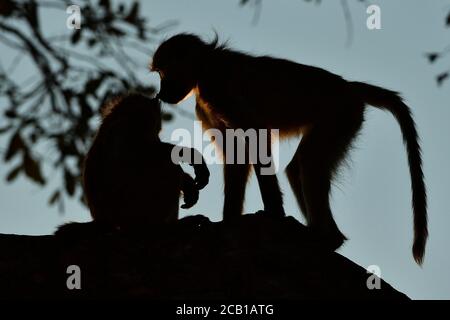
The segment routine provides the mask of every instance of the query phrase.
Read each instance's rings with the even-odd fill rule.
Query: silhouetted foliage
[[[430,64],[435,64],[445,57],[450,53],[450,45],[447,45],[445,48],[440,51],[435,51],[424,54],[426,58]],[[450,70],[445,70],[440,72],[435,76],[435,80],[438,86],[442,86],[445,81],[447,81],[450,75]],[[448,11],[445,17],[445,21],[444,23],[446,28],[450,28],[450,11]]]
[[[42,1],[34,0],[0,0],[0,45],[13,51],[16,55],[11,64],[5,68],[0,62],[0,111],[3,116],[0,123],[0,137],[7,143],[3,153],[3,161],[10,164],[10,169],[6,176],[6,181],[11,182],[21,175],[42,186],[48,184],[50,171],[55,171],[60,182],[49,198],[49,205],[58,205],[62,211],[65,196],[83,198],[80,191],[80,170],[97,123],[98,107],[112,96],[132,89],[149,94],[155,92],[153,87],[139,80],[137,72],[147,68],[136,63],[135,55],[141,55],[145,64],[152,51],[144,45],[155,39],[162,31],[171,26],[171,22],[152,28],[141,14],[139,2],[111,2],[107,0],[92,1],[84,0],[76,1],[81,10],[81,29],[68,30],[63,19],[61,30],[67,30],[61,35],[51,36],[44,32],[42,14],[46,10],[60,10],[63,17],[67,17],[66,8],[73,4],[65,0]],[[28,71],[28,78],[20,83],[14,76],[14,72],[22,60],[30,60],[32,67]],[[164,114],[163,120],[171,120],[171,114]]]
[[[450,53],[450,45],[441,50],[442,51],[435,51],[424,54],[430,64],[435,64],[445,57]],[[450,70],[445,70],[438,73],[435,78],[438,86],[442,86],[442,85],[448,78],[450,74]],[[450,11],[446,14],[445,19],[445,26],[446,28],[450,28]]]
[[[447,46],[447,47],[440,51],[436,51],[427,53],[425,55],[427,59],[430,64],[434,64],[446,56],[447,56],[450,51],[450,46]],[[435,79],[438,86],[441,86],[448,78],[450,74],[450,70],[444,70],[436,75]],[[445,21],[445,26],[446,28],[450,28],[450,11],[446,14]]]

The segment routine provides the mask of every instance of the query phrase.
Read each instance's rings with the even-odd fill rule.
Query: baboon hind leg
[[[285,170],[286,176],[287,174],[288,181],[295,196],[298,204],[300,208],[301,212],[308,222],[308,219],[305,201],[303,193],[303,189],[301,184],[300,173],[300,144],[293,157],[287,166]]]
[[[333,218],[329,200],[332,179],[339,168],[339,166],[344,159],[353,141],[361,127],[363,120],[363,109],[361,108],[334,118],[317,125],[303,137],[297,152],[301,154],[299,158],[301,187],[303,192],[304,204],[306,208],[308,224],[316,234],[318,234],[326,247],[334,250],[340,247],[347,238],[339,230]]]

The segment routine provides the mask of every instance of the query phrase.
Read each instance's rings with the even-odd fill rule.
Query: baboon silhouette
[[[196,176],[195,181],[191,176],[184,172],[179,164],[172,161],[171,153],[174,145],[162,142],[158,135],[161,129],[161,112],[159,100],[138,94],[131,94],[111,100],[102,110],[102,122],[85,160],[83,176],[83,183],[87,203],[95,225],[108,229],[128,230],[143,229],[156,225],[177,221],[178,215],[180,193],[184,196],[183,208],[190,208],[197,202],[199,191],[208,183],[209,172],[203,159],[196,164],[192,163]],[[57,232],[62,233],[64,227]],[[192,150],[194,154],[199,152]]]
[[[414,216],[414,232],[413,255],[417,263],[422,264],[428,232],[427,227],[426,191],[422,169],[421,152],[417,133],[410,109],[396,92],[361,82],[348,81],[337,75],[322,69],[268,56],[255,56],[230,49],[218,43],[217,38],[209,44],[193,34],[178,34],[163,42],[154,53],[150,69],[160,73],[161,84],[158,96],[162,101],[175,104],[192,92],[196,94],[196,113],[205,129],[216,128],[224,132],[228,128],[279,129],[281,138],[302,134],[302,139],[295,154],[286,169],[288,179],[308,224],[330,249],[335,249],[341,246],[346,239],[337,226],[333,218],[329,202],[331,182],[362,126],[366,104],[391,112],[399,123],[407,150],[412,186],[412,201]],[[225,195],[223,214],[225,220],[234,219],[242,213],[246,183],[250,170],[250,163],[244,164],[224,164]],[[282,195],[276,175],[260,175],[261,162],[254,165],[264,205],[264,210],[279,217],[285,216]]]

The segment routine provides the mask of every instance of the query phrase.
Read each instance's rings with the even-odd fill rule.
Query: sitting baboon
[[[102,109],[102,122],[85,160],[83,182],[86,199],[95,225],[110,229],[125,230],[147,227],[175,221],[178,217],[179,198],[182,192],[184,199],[183,208],[190,208],[198,201],[198,190],[203,188],[208,182],[209,172],[203,159],[196,164],[192,163],[196,175],[195,180],[182,170],[181,166],[173,161],[171,155],[174,145],[162,142],[158,135],[161,129],[161,111],[159,101],[139,94],[130,94],[113,100]]]
[[[160,73],[161,81],[159,99],[169,103],[176,104],[192,92],[196,95],[196,113],[205,129],[215,128],[220,130],[226,139],[225,129],[279,129],[282,137],[302,134],[302,140],[286,171],[291,186],[308,224],[330,249],[340,248],[346,238],[339,230],[333,218],[329,202],[329,196],[332,180],[362,126],[366,103],[391,112],[399,123],[406,146],[412,182],[412,200],[414,216],[414,234],[413,255],[419,265],[423,259],[427,235],[426,191],[423,177],[420,147],[418,141],[418,136],[410,110],[397,93],[383,88],[360,82],[347,81],[341,77],[322,69],[268,56],[255,56],[232,50],[223,45],[218,45],[217,39],[210,44],[191,34],[178,34],[163,42],[154,53],[151,69]],[[245,189],[250,169],[250,162],[243,164],[224,164],[225,196],[223,215],[225,220],[234,219],[242,213]],[[264,205],[264,210],[280,217],[285,215],[281,193],[276,175],[260,174],[261,164],[257,161],[254,165]],[[228,144],[224,142],[222,148]]]

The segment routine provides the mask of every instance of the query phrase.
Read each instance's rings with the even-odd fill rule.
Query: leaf
[[[91,94],[92,95],[95,97],[96,97],[96,92],[99,86],[101,85],[103,81],[103,77],[101,76],[98,78],[93,78],[86,82],[85,87],[85,95]]]
[[[58,199],[59,201],[60,195],[61,195],[59,190],[56,190],[49,199],[48,202],[49,205],[53,205],[55,204]]]
[[[17,112],[15,110],[9,109],[10,110],[6,110],[4,114],[6,117],[12,119],[17,117]]]
[[[162,113],[161,117],[162,121],[168,122],[172,120],[173,119],[173,115],[170,113],[165,112],[163,113]]]
[[[448,72],[444,72],[440,74],[436,77],[436,79],[438,86],[441,86],[445,80],[449,77],[449,73]]]
[[[39,137],[39,136],[36,131],[35,131],[31,133],[29,138],[30,138],[31,143],[34,143],[32,144],[36,143]]]
[[[22,165],[20,165],[18,166],[9,172],[6,178],[7,183],[8,182],[11,182],[16,179],[18,175],[22,170]]]
[[[70,105],[71,101],[74,96],[74,94],[73,90],[65,88],[65,89],[62,90],[62,93],[67,104]]]
[[[132,9],[131,7],[130,11],[125,19],[125,21],[132,23],[136,21],[138,17],[139,7],[139,3],[135,1],[133,4]]]
[[[118,12],[119,14],[123,14],[125,10],[125,7],[123,3],[120,3],[118,7]]]
[[[95,38],[91,38],[89,40],[88,38],[87,44],[89,48],[90,46],[90,48],[97,44],[97,39]]]
[[[108,0],[100,0],[99,2],[99,6],[101,6],[105,8],[105,9],[109,11],[110,7],[110,1]]]
[[[24,160],[23,164],[25,171],[26,176],[30,178],[33,181],[39,184],[43,185],[45,184],[45,180],[42,175],[40,165],[40,163],[34,159],[27,153],[25,153],[24,156]]]
[[[7,126],[0,128],[0,134],[3,134],[9,131],[12,127],[11,125],[7,125]]]
[[[26,146],[22,138],[19,133],[20,132],[16,132],[12,137],[9,143],[8,149],[7,150],[4,156],[4,161],[8,161],[12,159],[18,152],[26,149]]]
[[[65,169],[64,174],[64,176],[65,188],[68,195],[73,196],[75,192],[75,184],[76,182],[74,177],[69,170]]]
[[[61,195],[58,199],[58,209],[59,213],[63,213],[65,210],[64,201],[64,197],[62,196]]]
[[[112,35],[114,35],[118,37],[121,37],[127,35],[125,34],[127,33],[122,30],[116,27],[110,27],[108,30],[108,32]]]
[[[17,10],[16,4],[13,1],[9,0],[2,0],[0,4],[0,16],[8,17],[16,10]]]
[[[433,63],[441,56],[437,53],[433,52],[434,53],[430,53],[426,54],[427,60],[428,58],[429,63]]]
[[[88,205],[85,195],[82,193],[79,198],[79,201],[86,207],[88,207]]]
[[[141,40],[147,40],[147,37],[145,28],[141,27],[138,30],[138,38]]]
[[[91,107],[88,103],[87,100],[81,100],[80,103],[81,113],[81,117],[79,121],[86,122],[93,116],[93,112]],[[77,126],[81,125],[80,124],[79,122]],[[96,96],[95,93],[94,96]]]
[[[81,30],[83,29],[76,29],[76,30],[72,35],[71,40],[70,40],[73,45],[77,44],[81,38]]]

